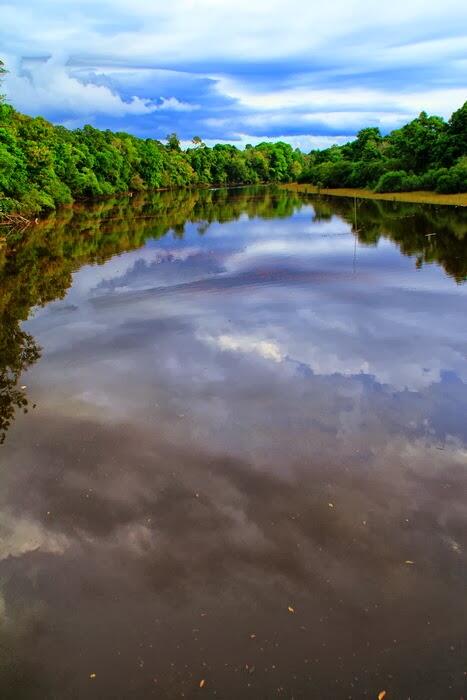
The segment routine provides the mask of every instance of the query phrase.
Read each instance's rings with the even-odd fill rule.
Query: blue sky
[[[227,141],[240,145],[270,138],[285,140],[304,149],[346,141],[364,126],[377,125],[385,132],[408,121],[423,109],[447,117],[467,99],[467,3],[461,0],[432,3],[422,0],[394,0],[390,4],[364,0],[336,0],[332,2],[294,0],[82,0],[23,0],[0,3],[0,55],[10,71],[4,89],[13,105],[26,113],[43,115],[54,122],[74,127],[89,123],[101,128],[125,130],[144,137],[164,138],[168,132],[176,131],[184,141],[198,134],[208,142]]]

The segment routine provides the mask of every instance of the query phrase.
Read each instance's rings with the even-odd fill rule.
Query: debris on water
[[[410,565],[414,565],[414,561],[410,560],[406,560],[405,563],[405,564]]]
[[[295,612],[294,608],[290,605],[289,604],[288,609],[289,613],[294,614]]]
[[[95,679],[96,677],[96,672],[95,674],[94,672],[90,674],[89,678],[91,679]]]
[[[202,688],[204,687],[206,683],[205,679],[202,679],[199,684],[199,687]]]
[[[386,698],[387,693],[384,689],[383,691],[379,692],[378,696],[378,700],[384,700],[385,696]]]
[[[25,390],[27,387],[27,385],[22,385],[20,388],[23,390]]]
[[[252,639],[252,640],[256,638],[256,634],[252,633],[251,635],[250,633],[250,639]]]
[[[328,503],[329,508],[334,508],[334,504],[332,503]]]

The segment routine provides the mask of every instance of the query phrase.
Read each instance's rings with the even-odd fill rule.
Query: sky
[[[424,110],[447,117],[467,99],[467,4],[462,0],[446,0],[442,3],[423,0],[394,0],[388,4],[366,0],[335,0],[331,2],[296,0],[85,0],[19,0],[0,3],[0,56],[9,71],[2,90],[17,109],[74,128],[87,124],[161,139],[174,130],[185,145],[197,134],[209,144],[228,141],[240,146],[269,139],[286,141],[304,150],[347,141],[365,126],[379,126],[384,133],[402,125]]]

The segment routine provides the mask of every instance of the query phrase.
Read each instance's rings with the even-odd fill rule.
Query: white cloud
[[[467,23],[467,5],[459,0],[428,4],[423,0],[396,0],[389,5],[362,0],[338,0],[328,4],[290,0],[285,9],[282,0],[174,0],[170,4],[145,0],[103,0],[98,3],[82,0],[60,3],[55,0],[32,0],[19,6],[9,2],[2,6],[0,42],[11,72],[6,85],[11,101],[21,110],[78,125],[88,115],[126,118],[124,128],[147,121],[138,134],[153,135],[152,114],[173,112],[183,139],[196,132],[213,140],[243,140],[243,135],[253,134],[247,141],[256,142],[258,134],[283,135],[301,145],[309,135],[332,134],[334,142],[370,123],[387,130],[398,126],[424,109],[447,116],[464,102],[467,93],[465,73],[466,43],[461,29]],[[35,67],[32,81],[14,67],[23,56],[54,56],[53,60]]]
[[[161,104],[157,106],[157,110],[163,110],[184,112],[188,112],[193,111],[199,109],[199,105],[195,105],[183,102],[174,97],[166,98],[161,96]]]
[[[379,122],[383,123],[407,118],[407,114],[416,113],[422,108],[448,116],[466,99],[466,90],[462,88],[447,88],[406,93],[399,91],[379,89],[364,89],[356,87],[343,88],[337,91],[333,89],[314,89],[301,86],[257,92],[249,84],[237,79],[219,77],[215,87],[220,93],[237,101],[240,105],[254,113],[244,117],[244,123],[250,125],[282,123],[284,119],[283,110],[300,110],[298,117],[302,123],[319,121],[332,127],[344,127],[353,121],[356,115],[370,123]],[[266,118],[264,112],[268,114]]]
[[[281,362],[286,358],[276,341],[258,339],[253,336],[245,336],[224,334],[217,337],[210,337],[208,336],[202,339],[206,342],[214,344],[223,351],[236,352],[250,354],[256,354],[264,359],[273,361],[277,363]]]
[[[348,36],[351,30],[360,40],[351,43],[363,53],[365,44],[404,45],[408,36],[418,38],[425,27],[453,29],[458,33],[462,18],[467,17],[465,6],[460,0],[446,0],[443,4],[427,3],[423,0],[398,0],[386,5],[365,0],[338,0],[328,4],[290,0],[285,8],[282,0],[235,0],[174,0],[170,3],[155,3],[148,0],[103,0],[98,4],[84,0],[71,0],[66,3],[58,3],[54,0],[35,0],[22,7],[6,4],[2,10],[3,31],[12,37],[9,41],[32,51],[51,50],[52,43],[71,52],[104,57],[114,56],[122,61],[135,58],[162,61],[198,60],[226,58],[237,60],[239,56],[247,56],[251,59],[268,59],[288,56],[311,55],[319,48],[337,53],[342,48],[333,42]],[[363,42],[361,33],[368,33]]]
[[[55,56],[47,60],[30,61],[17,68],[11,67],[5,82],[7,94],[18,109],[30,112],[32,104],[34,113],[42,114],[54,110],[60,113],[70,113],[78,117],[86,115],[104,114],[114,117],[147,115],[159,111],[172,111],[183,112],[196,110],[198,106],[181,101],[174,97],[161,97],[159,102],[145,97],[133,96],[126,101],[118,94],[105,85],[99,85],[89,81],[84,82],[73,76],[65,65],[65,57]]]
[[[128,114],[139,115],[154,111],[158,108],[148,99],[135,96],[129,101],[124,101],[119,95],[115,94],[107,87],[90,83],[85,84],[70,75],[60,59],[55,58],[38,63],[25,74],[11,69],[6,81],[6,88],[7,94],[19,110],[29,111],[33,103],[36,113],[46,112],[50,110],[57,110],[63,112],[70,112],[77,115],[94,114],[100,113],[121,116]]]

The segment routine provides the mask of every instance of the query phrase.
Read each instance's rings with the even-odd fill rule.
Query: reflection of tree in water
[[[200,222],[199,234],[207,231],[211,222],[227,222],[237,219],[243,214],[253,217],[273,218],[290,216],[300,204],[300,198],[279,189],[246,188],[235,190],[183,190],[142,195],[131,198],[108,199],[92,206],[80,205],[60,211],[57,216],[21,232],[10,231],[6,243],[0,249],[0,444],[4,441],[7,430],[17,409],[27,411],[28,403],[25,390],[19,386],[21,374],[40,358],[40,349],[32,336],[21,329],[21,322],[28,318],[32,308],[63,298],[72,282],[72,272],[84,264],[102,264],[112,256],[142,246],[150,238],[159,238],[171,232],[174,237],[183,238],[186,222]]]
[[[315,221],[326,220],[338,215],[354,227],[355,212],[353,199],[321,197],[288,192],[282,188],[258,188],[186,190],[138,195],[132,198],[109,199],[92,206],[80,205],[60,211],[57,216],[19,233],[11,233],[0,251],[0,439],[2,443],[16,409],[27,409],[26,393],[18,386],[21,374],[40,357],[40,350],[32,337],[21,329],[21,322],[28,318],[32,308],[63,298],[72,282],[72,273],[84,264],[102,264],[113,255],[140,247],[150,238],[157,239],[170,233],[177,238],[183,237],[186,223],[197,223],[200,236],[206,232],[213,221],[221,223],[236,220],[243,215],[268,219],[289,217],[306,205],[313,204]],[[359,199],[357,210],[359,242],[374,246],[383,235],[397,242],[403,254],[415,256],[418,265],[436,261],[457,281],[465,280],[467,272],[467,214],[451,207],[434,207]],[[438,234],[428,239],[426,234],[434,232]]]
[[[356,227],[359,243],[376,246],[382,237],[388,238],[397,243],[402,253],[415,258],[416,267],[431,263],[436,263],[442,266],[448,275],[460,282],[467,280],[467,211],[459,207],[424,205],[409,203],[359,199],[356,206],[353,198],[320,196],[320,201],[312,201],[316,214],[315,221],[329,218],[328,211],[341,217],[351,225],[354,232]]]
[[[328,199],[322,197],[313,199],[313,206],[314,212],[313,221],[316,222],[327,221],[331,220],[336,213],[334,208],[332,204]]]
[[[0,444],[4,442],[7,430],[14,415],[15,409],[21,409],[27,413],[28,400],[24,389],[17,387],[20,376],[27,368],[38,360],[40,356],[40,350],[32,336],[20,329],[18,321],[14,320],[9,326],[2,317],[2,326],[0,332]]]

